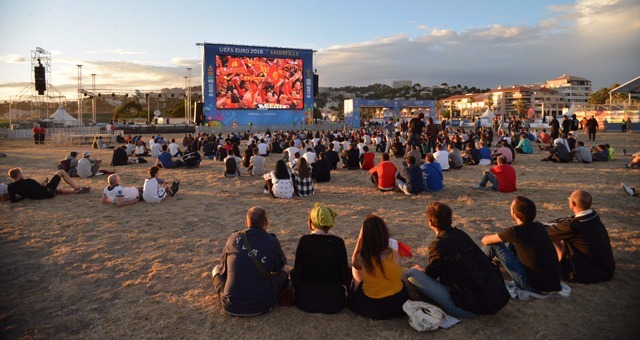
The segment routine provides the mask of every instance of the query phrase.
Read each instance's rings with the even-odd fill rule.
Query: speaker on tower
[[[313,95],[315,98],[318,94],[319,88],[319,75],[314,73],[313,78]]]
[[[40,65],[34,67],[35,83],[35,88],[39,95],[43,95],[46,90],[45,68],[42,64],[38,64]]]
[[[194,110],[195,122],[196,125],[200,125],[204,122],[203,109],[203,105],[205,105],[201,102],[195,102]]]

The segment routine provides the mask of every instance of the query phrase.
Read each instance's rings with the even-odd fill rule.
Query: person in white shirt
[[[291,141],[288,148],[283,151],[288,152],[289,158],[289,162],[292,162],[294,159],[295,152],[296,153],[300,151],[295,145],[295,141]]]
[[[248,168],[248,171],[251,176],[259,176],[264,175],[265,171],[264,166],[265,162],[265,158],[259,154],[259,152],[258,148],[254,148],[253,151],[253,155],[250,159],[250,164]]]
[[[151,177],[145,179],[143,190],[143,201],[150,203],[158,203],[165,199],[168,194],[174,196],[178,192],[179,186],[179,181],[175,181],[170,185],[163,180],[157,177],[159,172],[160,168],[156,166],[149,167],[149,176]]]
[[[169,152],[171,153],[172,157],[177,157],[182,156],[182,153],[180,149],[178,144],[175,142],[175,138],[173,138],[172,137],[171,142],[168,147],[169,147]]]
[[[161,152],[161,143],[156,142],[154,141],[151,145],[151,157],[156,158]]]
[[[308,150],[301,156],[308,162],[306,163],[310,165],[313,163],[317,160],[317,157],[315,153],[312,148],[308,147],[310,148],[305,149]]]
[[[445,171],[449,170],[450,166],[449,165],[449,153],[445,150],[444,150],[442,145],[438,144],[436,147],[436,151],[433,155],[436,160],[440,165],[442,170]]]
[[[108,184],[103,191],[102,203],[112,203],[119,207],[137,203],[142,200],[143,192],[143,188],[127,187],[122,187],[121,184],[119,174],[112,174],[107,179]]]
[[[78,163],[76,168],[78,177],[83,178],[88,178],[93,176],[106,174],[111,172],[104,171],[99,169],[101,164],[101,160],[97,159],[90,159],[91,153],[90,151],[85,151],[82,159]]]
[[[266,143],[264,139],[260,139],[258,145],[257,143],[257,148],[260,156],[264,157],[268,155],[270,151],[269,148],[268,144]]]

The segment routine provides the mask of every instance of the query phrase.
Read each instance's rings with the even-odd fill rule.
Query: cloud
[[[121,55],[146,55],[147,53],[145,52],[129,51],[122,49],[110,49],[106,50],[103,50],[104,53],[109,53]]]
[[[10,63],[23,63],[27,62],[27,58],[24,57],[24,56],[17,54],[6,54],[8,55],[0,56],[0,61]]]
[[[604,87],[616,82],[620,83],[635,77],[640,69],[640,45],[637,38],[640,34],[640,3],[633,0],[584,0],[565,6],[548,6],[549,15],[533,25],[504,25],[496,24],[459,30],[415,25],[425,33],[414,37],[403,34],[392,35],[364,42],[345,45],[337,45],[317,50],[314,67],[320,72],[320,86],[366,85],[376,83],[391,84],[392,80],[411,79],[424,85],[433,85],[445,82],[480,87],[491,87],[540,82],[557,77],[563,73],[580,76],[592,80],[594,88]]]
[[[171,60],[171,64],[174,65],[182,67],[189,67],[194,68],[201,64],[201,60],[197,59],[189,59],[180,57],[176,57]]]

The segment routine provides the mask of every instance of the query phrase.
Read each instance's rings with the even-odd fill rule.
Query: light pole
[[[188,67],[187,70],[187,93],[188,97],[187,110],[187,121],[190,122],[191,118],[191,91],[190,82],[191,72],[192,68]]]
[[[80,64],[76,65],[78,69],[77,81],[78,91],[78,122],[81,127],[83,124],[83,115],[82,108],[83,100],[81,90],[83,89],[82,80],[82,66],[84,65]]]
[[[94,72],[92,75],[91,73],[92,79],[92,97],[91,95],[92,103],[92,123],[95,125],[97,121],[96,104],[95,91],[95,87],[96,75]]]

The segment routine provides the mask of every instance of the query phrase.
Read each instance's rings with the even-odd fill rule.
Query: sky
[[[393,80],[411,80],[426,87],[446,83],[486,88],[543,82],[565,74],[591,79],[594,90],[630,80],[640,75],[640,0],[544,0],[532,1],[490,0],[460,1],[404,0],[388,1],[368,0],[191,1],[137,0],[81,1],[61,0],[1,0],[0,5],[0,101],[8,100],[21,94],[32,80],[31,51],[40,47],[51,53],[51,84],[71,100],[77,98],[78,64],[82,64],[83,84],[85,89],[91,89],[91,74],[96,74],[96,89],[155,91],[169,87],[184,87],[188,67],[192,68],[191,85],[201,85],[201,48],[195,45],[201,42],[315,49],[314,67],[319,75],[321,87],[360,86],[378,83],[391,85]]]

